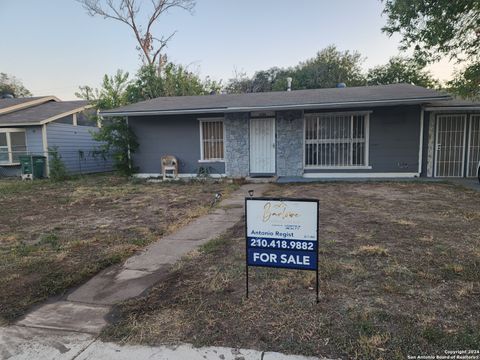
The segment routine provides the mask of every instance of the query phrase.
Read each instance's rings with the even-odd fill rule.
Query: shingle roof
[[[29,102],[43,98],[41,97],[28,97],[26,98],[10,98],[0,99],[0,109],[2,109],[13,106]]]
[[[479,108],[480,106],[480,101],[476,101],[457,98],[451,99],[453,100],[439,101],[434,103],[428,104],[427,108],[450,108],[454,109],[455,108],[468,110],[470,108]]]
[[[74,113],[76,109],[79,111],[89,104],[87,101],[52,101],[27,108],[1,115],[0,116],[0,126],[34,125],[39,125],[46,122],[52,118],[61,116],[63,114]]]
[[[323,108],[336,108],[343,107],[393,105],[404,103],[418,104],[438,100],[444,100],[452,98],[448,95],[437,91],[407,84],[395,84],[387,85],[341,88],[318,89],[259,93],[211,95],[175,97],[162,97],[110,110],[102,111],[101,114],[105,116],[117,116],[176,113],[226,112],[264,110]]]

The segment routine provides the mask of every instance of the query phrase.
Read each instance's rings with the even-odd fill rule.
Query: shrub
[[[49,165],[50,169],[49,176],[53,181],[64,181],[69,177],[61,156],[58,152],[58,147],[49,148]]]

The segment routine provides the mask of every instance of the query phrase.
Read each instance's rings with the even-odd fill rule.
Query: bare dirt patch
[[[324,183],[299,185],[274,185],[268,195],[318,198],[320,202],[320,217],[321,231],[319,263],[321,282],[321,303],[316,305],[314,289],[315,279],[313,272],[264,269],[251,269],[251,299],[244,298],[244,267],[245,245],[243,224],[239,224],[226,236],[212,242],[177,265],[166,280],[144,298],[128,302],[115,309],[119,320],[103,333],[104,339],[133,343],[157,344],[161,343],[192,342],[198,345],[234,346],[301,354],[358,359],[405,359],[407,355],[423,355],[442,354],[444,350],[478,349],[480,341],[480,205],[477,192],[446,184],[418,183]]]
[[[228,193],[233,187],[222,183],[202,182],[148,183],[141,181],[132,181],[113,175],[94,175],[59,183],[48,181],[22,182],[9,180],[0,180],[0,324],[10,321],[22,314],[34,303],[53,295],[60,295],[67,289],[84,281],[103,268],[123,260],[149,243],[185,224],[194,218],[207,212],[216,192]]]

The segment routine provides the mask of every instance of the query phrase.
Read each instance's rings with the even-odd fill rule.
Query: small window
[[[7,141],[7,133],[0,133],[0,163],[8,163],[9,161],[9,153]]]
[[[64,124],[73,125],[73,115],[68,115],[54,121],[55,123],[59,123]]]
[[[201,153],[201,160],[208,161],[224,161],[224,137],[223,120],[218,120],[200,120],[200,131]]]
[[[77,120],[77,126],[86,126],[97,127],[98,124],[95,110],[91,111],[83,111],[76,114]]]
[[[12,162],[14,163],[18,163],[19,161],[19,157],[26,154],[26,143],[25,132],[14,132],[10,133],[11,146],[12,156]]]
[[[14,164],[19,163],[19,156],[27,154],[25,130],[21,129],[8,129],[0,132],[0,164]]]

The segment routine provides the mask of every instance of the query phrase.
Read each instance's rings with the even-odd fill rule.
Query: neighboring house
[[[41,155],[47,157],[46,166],[46,175],[49,171],[49,161],[48,157],[49,149],[56,147],[69,173],[91,173],[111,170],[111,162],[95,151],[98,147],[98,143],[92,137],[92,132],[99,131],[96,122],[91,120],[87,113],[90,107],[86,101],[61,101],[54,96],[24,98],[0,99],[0,176],[19,176],[21,172],[19,157],[23,155]]]
[[[473,176],[474,163],[479,161],[480,143],[480,104],[451,101],[450,95],[408,84],[259,93],[159,98],[111,110],[101,112],[102,117],[125,116],[129,125],[137,135],[140,147],[133,155],[134,165],[139,167],[139,176],[158,176],[160,172],[160,157],[168,154],[178,157],[180,176],[192,176],[203,168],[214,176],[244,177],[271,176],[293,178],[377,178],[396,177],[411,178],[420,176],[453,177]]]

